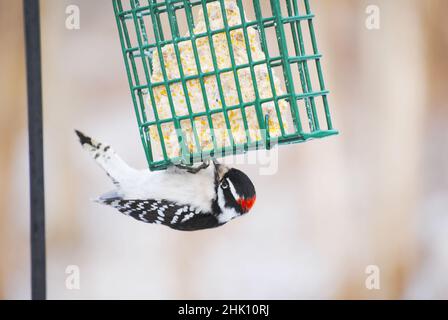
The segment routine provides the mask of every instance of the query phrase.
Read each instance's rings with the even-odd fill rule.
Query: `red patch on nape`
[[[248,199],[240,199],[237,201],[238,203],[241,207],[243,212],[246,213],[250,211],[250,210],[253,206],[256,200],[256,196],[253,197]]]

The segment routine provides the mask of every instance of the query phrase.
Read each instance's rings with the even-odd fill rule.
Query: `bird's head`
[[[229,168],[223,165],[215,164],[218,173],[217,177],[217,202],[221,211],[220,215],[218,217],[221,223],[225,223],[235,218],[243,215],[249,212],[253,206],[256,200],[256,193],[254,185],[248,176],[241,171],[233,168]]]

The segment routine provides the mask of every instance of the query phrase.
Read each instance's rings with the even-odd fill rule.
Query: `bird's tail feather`
[[[118,200],[122,200],[123,198],[121,194],[120,194],[118,190],[115,190],[108,192],[95,199],[94,198],[94,202],[101,204],[109,205],[112,202]]]
[[[96,141],[90,137],[77,130],[75,130],[76,133],[82,146],[105,171],[115,184],[118,185],[131,174],[135,171],[135,170],[128,166],[115,152],[110,146]]]

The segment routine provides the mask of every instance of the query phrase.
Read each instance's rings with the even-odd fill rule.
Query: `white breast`
[[[202,170],[196,174],[192,174],[182,169],[172,168],[166,171],[154,172],[150,172],[149,170],[139,171],[134,175],[121,183],[121,191],[125,199],[162,199],[171,201],[182,204],[188,204],[201,210],[207,212],[211,211],[211,201],[215,197],[214,174],[214,167],[212,164],[209,168]]]

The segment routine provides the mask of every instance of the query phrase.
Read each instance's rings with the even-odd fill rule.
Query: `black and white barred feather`
[[[99,200],[100,203],[111,206],[115,208],[122,213],[135,219],[147,223],[164,225],[176,230],[189,231],[213,228],[220,226],[217,216],[211,213],[205,213],[188,205],[177,204],[173,202],[165,200],[134,200],[112,199]]]

